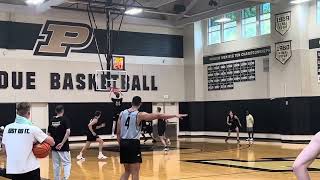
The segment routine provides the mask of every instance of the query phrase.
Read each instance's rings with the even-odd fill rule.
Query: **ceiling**
[[[112,12],[113,16],[117,16],[123,14],[125,8],[132,7],[143,7],[144,12],[135,16],[144,19],[166,21],[173,25],[179,26],[224,13],[236,10],[263,2],[268,2],[275,3],[280,0],[48,0],[38,8],[36,8],[42,12],[52,9],[60,9],[68,11],[73,11],[86,12],[89,1],[91,9],[96,13],[105,13],[106,7]],[[26,6],[24,0],[0,0],[0,6],[1,8],[1,3],[15,5]],[[106,6],[107,1],[114,3]]]

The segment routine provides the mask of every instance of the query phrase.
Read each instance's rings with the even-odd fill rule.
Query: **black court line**
[[[222,176],[237,175],[246,174],[257,173],[255,172],[243,172],[239,173],[229,173],[219,174],[215,174],[203,176],[197,176],[182,178],[174,179],[170,179],[173,180],[188,179],[200,178],[209,177]]]
[[[184,162],[188,162],[202,164],[212,165],[216,166],[229,167],[242,169],[259,171],[266,172],[292,172],[292,170],[278,170],[263,168],[256,167],[252,167],[237,165],[224,164],[220,163],[216,163],[213,161],[219,161],[223,160],[224,161],[243,162],[248,162],[246,163],[255,162],[279,162],[283,160],[277,160],[273,161],[271,159],[265,160],[250,161],[233,159],[212,159],[214,160],[207,159],[209,160],[188,160]],[[320,172],[320,169],[318,168],[308,168],[309,171],[314,172]],[[289,161],[291,160],[284,160],[285,161]],[[278,159],[280,158],[276,158],[274,159]],[[291,159],[292,163],[293,161]]]

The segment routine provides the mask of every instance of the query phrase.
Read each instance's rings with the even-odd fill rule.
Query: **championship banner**
[[[289,41],[285,41],[276,43],[275,46],[276,51],[275,54],[275,58],[283,64],[285,64],[292,56],[291,40]]]
[[[291,24],[291,12],[283,12],[285,13],[276,14],[275,17],[275,30],[283,36],[286,32],[287,33],[290,28]]]
[[[219,64],[214,64],[207,67],[208,75],[208,91],[223,90],[234,89],[234,83],[251,81],[255,81],[256,79],[255,68],[255,60],[250,60],[248,61],[242,61]]]

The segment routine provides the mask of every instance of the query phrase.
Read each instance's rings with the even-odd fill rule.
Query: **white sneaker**
[[[115,135],[113,134],[110,136],[113,138],[115,138]]]
[[[248,138],[247,137],[246,141],[250,141],[252,139]]]
[[[254,141],[253,137],[252,139],[251,137],[250,141]]]
[[[108,158],[109,157],[102,155],[104,154],[99,154],[98,157],[99,160],[103,160]]]
[[[166,147],[163,149],[165,152],[169,151],[169,149],[170,148]]]
[[[78,154],[80,155],[77,155],[76,159],[79,160],[85,160],[85,158],[81,155],[83,154]]]

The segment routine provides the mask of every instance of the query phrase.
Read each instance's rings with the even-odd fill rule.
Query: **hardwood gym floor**
[[[295,179],[290,169],[295,158],[305,145],[276,143],[272,142],[256,142],[250,145],[243,140],[239,146],[235,141],[230,140],[230,143],[226,144],[222,139],[218,140],[203,138],[180,138],[179,143],[173,143],[173,148],[165,155],[158,143],[154,147],[150,142],[143,146],[143,163],[141,167],[141,179],[146,180],[177,180],[181,179],[200,180],[207,180],[211,179],[218,180],[224,180],[233,179],[242,180]],[[116,143],[106,143],[105,153],[109,158],[100,162],[96,158],[98,149],[94,148],[85,153],[86,160],[81,162],[75,159],[81,145],[73,145],[72,156],[72,169],[71,180],[104,180],[119,179],[121,173],[123,169],[119,162]],[[51,160],[48,158],[41,161],[41,169],[42,177],[46,179],[53,179],[52,171]],[[312,165],[313,171],[311,174],[312,179],[320,179],[320,160],[316,160]],[[4,158],[2,153],[0,156],[0,167],[4,167]],[[6,178],[0,178],[0,180],[4,180]]]

